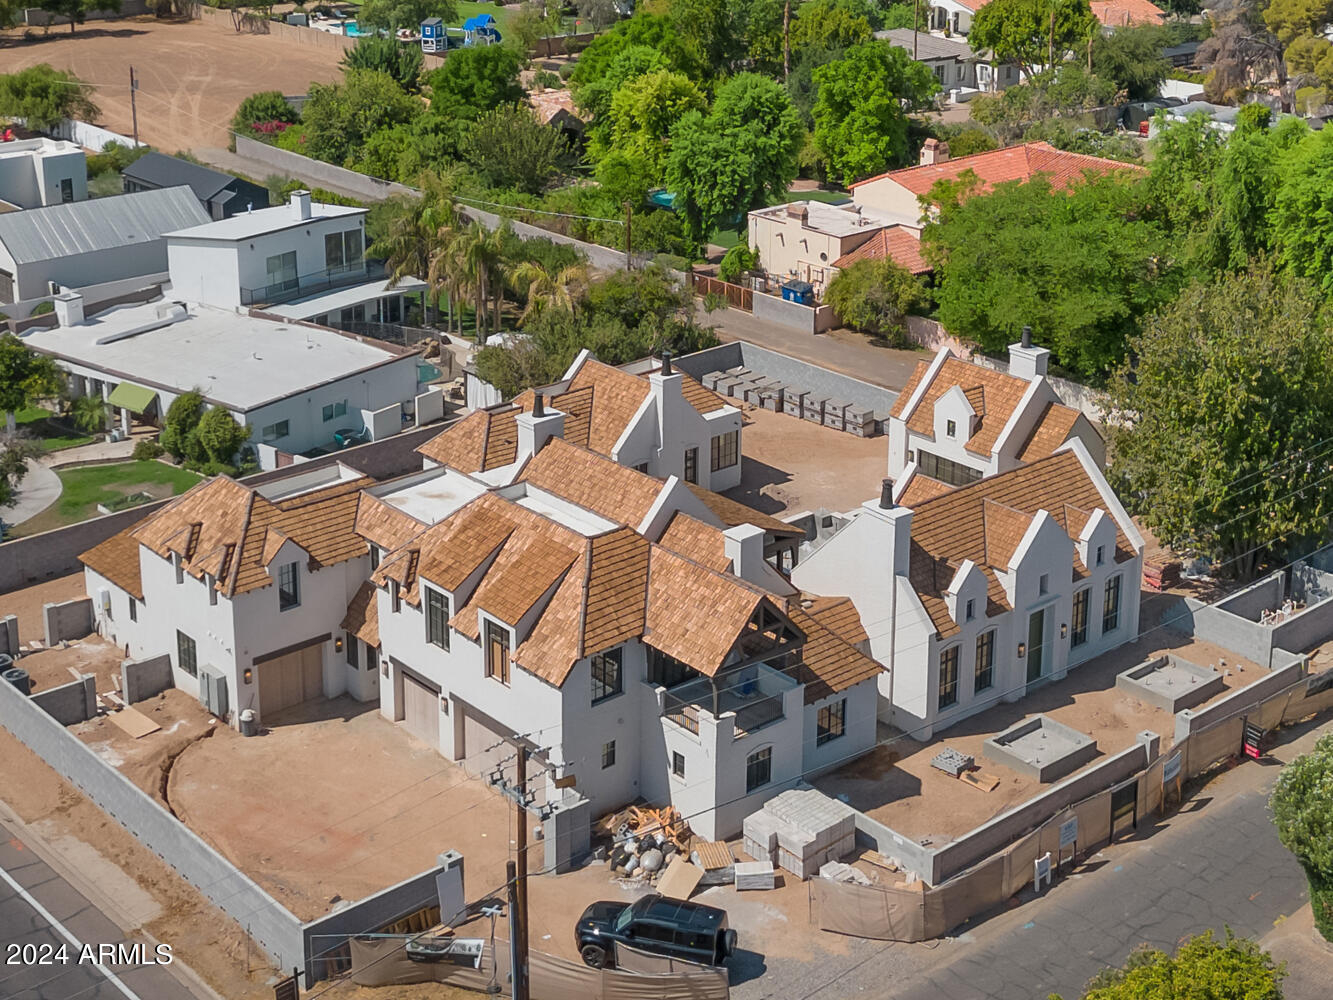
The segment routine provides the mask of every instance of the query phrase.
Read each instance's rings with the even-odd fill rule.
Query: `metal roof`
[[[181,186],[68,203],[0,215],[0,242],[19,265],[98,251],[127,247],[155,241],[168,232],[209,222],[209,218],[188,186]]]
[[[151,151],[123,170],[122,175],[158,188],[182,185],[188,185],[201,201],[207,201],[238,179],[234,176],[174,157]]]

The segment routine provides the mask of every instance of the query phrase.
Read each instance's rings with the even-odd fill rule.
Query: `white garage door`
[[[271,719],[275,713],[323,695],[322,644],[317,644],[259,665],[259,709],[261,714]]]
[[[403,677],[403,689],[404,725],[413,735],[434,747],[439,746],[439,696],[437,691],[404,672]]]

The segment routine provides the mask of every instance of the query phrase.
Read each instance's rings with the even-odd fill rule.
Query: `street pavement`
[[[31,849],[4,824],[0,824],[0,933],[0,996],[8,1000],[161,1000],[194,1000],[195,996],[165,966],[137,961],[124,965],[108,954],[104,963],[98,961],[98,945],[133,945],[115,923],[42,861]],[[153,962],[154,944],[140,945],[149,963]]]
[[[1107,966],[1119,966],[1142,943],[1172,952],[1185,939],[1211,928],[1220,937],[1228,926],[1238,936],[1263,939],[1307,903],[1307,885],[1298,863],[1278,842],[1266,805],[1280,764],[1309,749],[1320,732],[1333,731],[1333,722],[1320,729],[1306,727],[1273,753],[1276,760],[1239,766],[1200,788],[1177,814],[1129,840],[1105,849],[1037,900],[1026,890],[1021,905],[955,930],[953,938],[919,944],[854,941],[849,955],[804,962],[769,961],[766,975],[732,992],[740,1000],[840,1000],[851,997],[882,997],[897,1000],[1043,1000],[1052,992],[1076,1000],[1088,979]],[[1308,960],[1291,964],[1291,978],[1283,985],[1289,1000],[1322,1000],[1333,995],[1333,954],[1312,943],[1303,950]]]

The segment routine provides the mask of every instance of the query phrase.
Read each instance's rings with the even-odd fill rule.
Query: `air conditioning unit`
[[[111,596],[108,588],[99,588],[98,593],[98,603],[104,616],[110,617],[112,613],[112,607]]]

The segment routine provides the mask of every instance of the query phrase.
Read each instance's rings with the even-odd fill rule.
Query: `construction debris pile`
[[[610,836],[613,843],[608,862],[614,874],[654,883],[674,855],[688,856],[692,835],[688,826],[674,806],[659,809],[641,806],[630,806],[625,809],[609,814],[599,822],[603,832]]]
[[[745,852],[757,860],[768,861],[802,879],[815,877],[827,862],[837,861],[855,851],[855,811],[849,806],[814,789],[794,789],[784,792],[765,803],[763,809],[746,817],[743,826]]]

